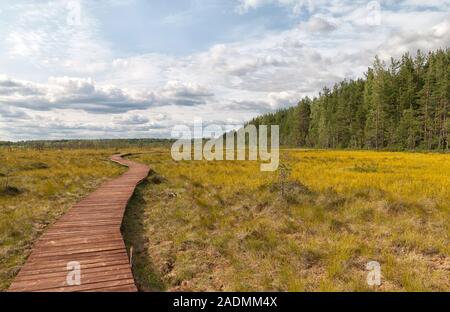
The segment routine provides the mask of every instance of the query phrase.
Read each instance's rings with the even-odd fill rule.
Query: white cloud
[[[50,10],[46,12],[47,4],[29,5],[23,11],[30,19],[20,19],[17,27],[7,32],[7,55],[0,59],[0,65],[12,59],[27,62],[28,58],[36,66],[34,71],[42,73],[43,79],[22,79],[0,76],[0,130],[16,139],[43,137],[138,137],[167,135],[174,124],[190,124],[195,117],[201,117],[207,122],[230,120],[242,123],[258,114],[293,105],[302,97],[317,95],[321,88],[347,78],[361,77],[377,53],[383,58],[398,57],[405,52],[413,52],[418,49],[430,50],[450,46],[449,1],[430,1],[426,10],[422,4],[414,0],[400,1],[393,7],[389,5],[392,1],[383,2],[380,25],[374,26],[367,23],[367,1],[357,0],[315,1],[312,5],[307,1],[285,0],[241,0],[239,12],[244,13],[271,4],[285,7],[294,15],[306,10],[310,13],[297,18],[298,23],[289,29],[265,32],[233,42],[215,44],[201,51],[180,56],[151,53],[126,56],[112,50],[99,34],[99,22],[89,15],[89,6],[84,13],[85,22],[78,28],[71,28],[64,24],[64,6],[48,6]],[[28,77],[24,74],[17,77]]]
[[[132,114],[134,115],[124,116],[114,118],[114,120],[117,124],[130,125],[136,125],[147,124],[150,120],[145,116],[140,115],[136,114]]]
[[[147,109],[151,104],[153,99],[151,94],[138,94],[125,89],[121,89],[111,85],[99,86],[90,78],[50,77],[46,84],[40,84],[27,81],[15,80],[4,76],[0,78],[0,104],[9,106],[20,107],[40,111],[45,111],[57,109],[75,109],[82,110],[94,113],[121,113],[136,109]]]
[[[332,31],[336,29],[336,26],[331,22],[319,17],[312,17],[306,22],[300,24],[299,27],[305,29],[306,31],[313,32],[328,32]]]
[[[236,7],[236,11],[241,14],[247,13],[250,10],[259,8],[265,5],[271,4],[275,4],[281,6],[287,7],[291,9],[293,13],[297,15],[304,11],[311,12],[315,9],[316,3],[321,1],[314,0],[316,1],[310,0],[240,0],[238,6]]]
[[[157,95],[156,102],[160,102],[160,104],[168,104],[185,106],[189,106],[205,104],[207,100],[212,98],[215,95],[205,87],[198,84],[189,82],[185,83],[178,81],[168,81],[164,87]]]
[[[5,28],[5,41],[7,45],[6,56],[12,59],[17,58],[26,58],[29,63],[38,68],[62,68],[67,72],[89,74],[103,70],[112,56],[107,43],[100,38],[97,21],[90,14],[88,1],[65,1],[51,0],[43,2],[20,3],[9,7],[9,11],[15,11],[19,18]],[[79,23],[73,24],[68,22],[73,9],[73,3],[79,3],[80,10]]]
[[[179,81],[170,81],[162,88],[154,92],[146,91],[142,92],[123,88],[119,88],[113,85],[99,85],[90,78],[54,77],[50,77],[45,84],[12,79],[6,76],[0,76],[0,104],[12,107],[20,107],[38,111],[47,111],[59,109],[65,109],[80,110],[97,114],[116,114],[128,112],[134,110],[144,110],[152,107],[168,105],[191,106],[202,105],[214,97],[213,93],[205,87],[196,83],[183,83]]]
[[[268,4],[272,2],[272,0],[240,0],[240,2],[236,9],[238,12],[242,14],[248,12],[248,10],[257,8],[264,5]]]

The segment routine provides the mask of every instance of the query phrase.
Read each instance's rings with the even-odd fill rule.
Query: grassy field
[[[259,163],[230,161],[211,162],[193,161],[177,163],[171,160],[169,150],[155,149],[130,158],[151,165],[155,172],[149,178],[147,183],[140,186],[127,211],[123,230],[128,246],[133,245],[135,252],[134,273],[141,290],[295,291],[450,291],[449,227],[450,223],[450,155],[376,152],[282,150],[281,157],[286,174],[259,172]],[[367,286],[365,265],[372,260],[381,263],[382,285],[378,287]]]
[[[52,223],[77,201],[100,185],[106,179],[118,175],[126,169],[109,161],[108,156],[113,154],[114,150],[78,150],[74,151],[66,150],[44,150],[13,148],[15,149],[0,148],[0,290],[5,290],[9,285],[30,253],[33,243],[45,229],[48,225]]]
[[[126,152],[142,152],[129,158],[151,165],[154,171],[138,189],[127,210],[123,230],[126,243],[134,249],[134,275],[141,290],[225,290],[248,291],[254,290],[309,291],[363,291],[368,290],[391,291],[450,291],[449,227],[450,223],[450,155],[374,152],[283,150],[280,157],[286,172],[260,172],[259,163],[231,161],[211,162],[199,161],[173,162],[168,148],[128,148]],[[45,150],[0,148],[0,290],[5,290],[27,257],[36,238],[72,205],[107,179],[120,174],[125,169],[107,160],[115,149]],[[373,260],[381,262],[382,286],[370,288],[366,283],[366,264]]]

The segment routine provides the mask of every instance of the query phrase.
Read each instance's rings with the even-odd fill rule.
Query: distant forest
[[[416,57],[406,54],[399,60],[393,59],[387,64],[376,57],[372,67],[368,69],[363,79],[353,80],[345,80],[335,85],[332,89],[324,88],[318,97],[311,99],[307,97],[301,100],[297,106],[255,118],[249,123],[256,125],[280,125],[280,144],[290,146],[324,148],[381,149],[428,150],[448,150],[450,138],[450,48],[425,54],[418,50]]]
[[[137,147],[143,148],[144,147],[166,147],[173,143],[173,140],[169,139],[162,139],[151,138],[147,139],[100,139],[82,140],[78,139],[66,140],[45,140],[23,141],[14,142],[0,141],[0,147],[15,147],[32,148],[40,150],[45,149],[50,149],[54,148],[59,149],[91,149],[112,148],[110,149]]]

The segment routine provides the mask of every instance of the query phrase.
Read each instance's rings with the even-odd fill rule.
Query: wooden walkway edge
[[[128,171],[116,179],[103,183],[98,189],[76,204],[62,217],[44,233],[36,243],[29,257],[10,287],[8,291],[17,292],[41,291],[48,292],[99,291],[137,291],[129,262],[127,251],[120,230],[124,213],[128,202],[132,196],[137,185],[146,178],[150,170],[148,166],[124,159],[119,155],[113,155],[110,160],[129,167]],[[79,286],[76,278],[77,262],[80,266]]]

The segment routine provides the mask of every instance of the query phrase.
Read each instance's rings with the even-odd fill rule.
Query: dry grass
[[[135,160],[150,164],[155,170],[146,184],[140,186],[127,211],[123,231],[127,245],[134,245],[134,273],[141,290],[200,290],[363,291],[368,290],[391,291],[450,291],[449,225],[450,221],[450,155],[428,154],[288,150],[281,151],[283,165],[291,169],[289,178],[280,180],[279,173],[261,173],[257,162],[213,162],[193,161],[176,163],[172,160],[168,149],[148,148],[144,154],[131,156]],[[0,149],[0,290],[5,290],[26,258],[35,239],[74,203],[106,179],[120,174],[125,169],[106,160],[115,150],[15,150]],[[380,261],[382,271],[382,286],[374,288],[367,286],[365,264],[372,260]],[[8,189],[3,189],[7,174],[11,176]]]
[[[9,285],[29,254],[34,241],[42,232],[69,208],[82,197],[100,185],[104,180],[117,175],[124,171],[124,168],[109,161],[108,157],[114,151],[102,150],[78,150],[74,151],[64,150],[49,150],[39,151],[31,149],[12,149],[0,148],[0,290],[5,290]],[[6,188],[7,176],[9,181]]]
[[[171,159],[169,150],[155,149],[131,158],[151,165],[156,171],[139,190],[128,210],[124,231],[128,245],[133,244],[136,251],[134,272],[141,290],[178,290],[259,291],[264,290],[287,291],[450,291],[449,227],[450,221],[450,155],[430,154],[288,150],[281,151],[282,163],[292,170],[287,180],[280,181],[279,174],[259,172],[259,163],[230,161],[213,162],[193,161],[176,163]],[[373,260],[381,262],[382,286],[374,288],[367,286],[365,264]]]

